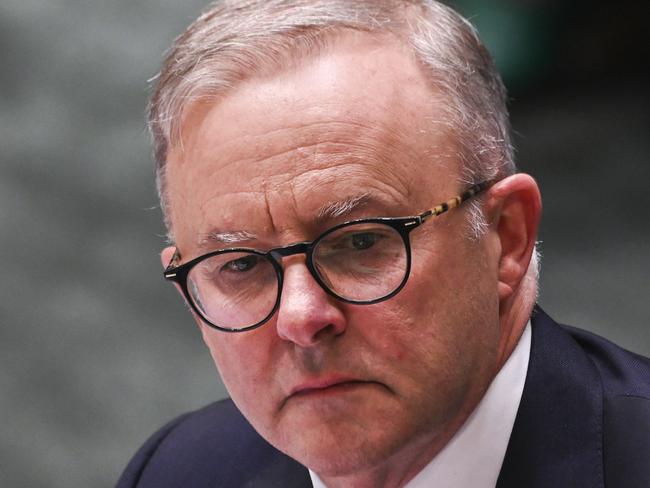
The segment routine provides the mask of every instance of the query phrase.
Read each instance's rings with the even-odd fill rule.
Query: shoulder
[[[259,436],[237,409],[231,400],[224,400],[212,404],[200,410],[180,416],[166,425],[148,439],[132,459],[118,482],[118,488],[147,487],[166,488],[191,486],[196,487],[230,486],[234,487],[257,486],[266,487],[281,486],[291,487],[310,486],[308,471],[293,460],[274,448]]]
[[[605,397],[627,396],[650,399],[650,359],[624,349],[604,338],[584,330],[564,325],[562,327],[582,349],[597,369],[603,384],[603,392]]]
[[[604,338],[590,332],[570,326],[556,324],[542,310],[537,310],[533,320],[534,325],[543,330],[537,335],[552,339],[547,341],[559,354],[554,358],[562,364],[561,368],[554,367],[554,372],[571,370],[574,375],[573,389],[584,388],[593,391],[593,398],[598,398],[596,411],[601,420],[599,428],[602,445],[602,456],[605,467],[605,486],[650,486],[650,469],[647,462],[647,454],[650,450],[650,359],[624,349]]]
[[[648,486],[650,479],[647,454],[650,450],[650,359],[630,352],[597,335],[571,327],[565,327],[574,339],[579,343],[598,371],[602,382],[603,394],[603,444],[607,486],[622,486],[620,481],[625,480],[625,486]]]
[[[635,396],[650,399],[650,359],[626,350],[606,339],[593,333],[574,327],[557,323],[537,306],[532,316],[533,330],[533,340],[538,339],[541,343],[538,347],[553,350],[553,355],[564,366],[575,370],[578,366],[592,370],[599,379],[604,397],[629,396]]]

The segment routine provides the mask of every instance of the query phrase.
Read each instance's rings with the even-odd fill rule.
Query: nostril
[[[333,336],[338,335],[343,332],[343,329],[337,331],[337,327],[333,324],[330,323],[324,327],[317,331],[313,338],[314,342],[319,342],[325,339],[329,336]]]

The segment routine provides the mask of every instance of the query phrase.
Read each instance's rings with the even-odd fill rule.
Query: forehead
[[[395,41],[378,40],[365,34],[354,34],[320,53],[277,73],[243,82],[217,102],[200,102],[190,107],[182,124],[180,141],[170,152],[167,164],[168,197],[171,222],[177,241],[193,239],[214,229],[231,230],[253,230],[266,233],[283,233],[316,218],[323,207],[359,197],[378,205],[415,208],[428,202],[436,189],[448,188],[455,167],[456,150],[445,128],[442,97],[433,90],[409,52]]]

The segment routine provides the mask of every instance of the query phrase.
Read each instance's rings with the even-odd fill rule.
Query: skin
[[[285,278],[280,309],[264,327],[240,334],[226,334],[196,321],[232,398],[257,431],[275,446],[318,473],[330,487],[402,487],[438,453],[469,415],[518,341],[534,301],[534,288],[525,277],[533,248],[540,211],[539,193],[533,179],[517,174],[494,185],[483,199],[490,229],[481,240],[467,239],[466,208],[456,209],[426,223],[412,233],[413,267],[408,283],[400,293],[386,302],[363,306],[340,303],[325,293],[310,276],[301,255],[283,260]],[[258,237],[236,245],[263,249],[312,239],[330,226],[352,218],[414,215],[461,192],[456,145],[441,122],[444,98],[434,91],[404,48],[392,41],[361,34],[342,37],[331,49],[292,68],[243,82],[218,102],[198,102],[189,109],[182,125],[182,142],[169,153],[167,174],[170,217],[182,263],[222,245],[200,243],[201,237],[211,232],[250,232]],[[326,219],[317,218],[322,207],[363,193],[372,197],[348,215]],[[175,249],[171,246],[161,253],[166,267]]]

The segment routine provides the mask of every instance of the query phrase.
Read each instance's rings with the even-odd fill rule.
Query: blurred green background
[[[158,426],[174,416],[226,395],[191,319],[171,287],[163,282],[158,257],[163,241],[144,115],[149,80],[157,71],[163,52],[206,3],[198,1],[151,0],[96,2],[77,0],[4,0],[0,5],[0,308],[0,413],[5,420],[0,439],[0,487],[112,487],[130,456]],[[649,257],[649,146],[648,43],[638,2],[488,1],[454,2],[478,27],[501,67],[511,94],[511,111],[520,168],[539,179],[545,206],[541,235],[543,256],[540,302],[554,318],[596,331],[637,352],[650,354],[648,323]]]

